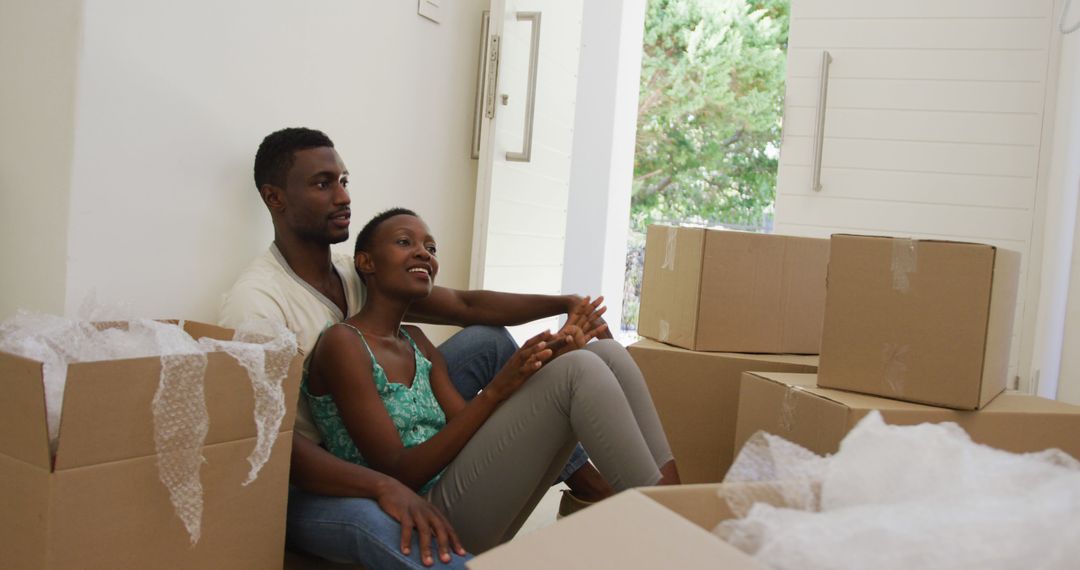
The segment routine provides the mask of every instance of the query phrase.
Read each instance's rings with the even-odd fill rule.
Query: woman
[[[327,447],[334,454],[391,475],[426,496],[446,514],[470,551],[481,552],[512,538],[561,469],[577,441],[581,441],[602,474],[616,491],[638,486],[678,483],[677,469],[643,379],[625,351],[611,340],[585,344],[604,328],[589,325],[602,310],[597,303],[583,302],[556,336],[546,332],[528,341],[480,394],[466,404],[451,383],[441,354],[417,327],[400,324],[411,303],[430,295],[438,269],[435,241],[425,223],[410,210],[394,209],[374,217],[357,237],[356,266],[368,290],[363,308],[345,321],[326,330],[312,351],[301,387]]]

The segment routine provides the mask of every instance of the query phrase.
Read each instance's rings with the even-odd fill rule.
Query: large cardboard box
[[[209,353],[204,388],[211,425],[202,451],[206,461],[201,470],[204,502],[200,540],[194,547],[174,509],[165,486],[160,482],[155,449],[151,403],[159,382],[161,363],[158,357],[80,363],[69,365],[56,461],[51,460],[47,433],[41,363],[0,352],[0,380],[5,395],[0,399],[0,553],[0,568],[77,570],[132,568],[187,569],[257,569],[282,568],[288,473],[294,415],[299,383],[300,357],[294,359],[284,386],[287,411],[271,456],[253,483],[242,487],[250,468],[246,459],[255,447],[254,398],[248,374],[233,358],[222,352]],[[232,331],[189,321],[185,328],[194,337],[232,338]]]
[[[955,422],[968,432],[973,441],[1008,451],[1022,453],[1058,448],[1080,459],[1080,407],[1032,396],[1008,393],[999,396],[980,411],[961,411],[818,387],[814,374],[748,373],[743,375],[735,443],[738,450],[758,429],[781,436],[820,455],[838,452],[840,442],[859,420],[873,410],[879,410],[886,423],[904,425],[924,423]]]
[[[817,372],[817,356],[740,354],[728,353],[694,352],[650,340],[642,340],[628,349],[644,376],[676,460],[682,481],[686,483],[720,482],[734,458],[734,444],[741,375],[745,371]]]
[[[825,300],[825,281],[829,251],[828,240],[721,230],[654,225],[648,227],[638,331],[643,336],[692,350],[758,353],[818,354]]]
[[[969,411],[984,406],[1005,389],[1018,284],[1019,253],[980,244],[834,234],[831,243],[819,385]]]
[[[783,504],[779,494],[769,495],[753,484],[709,484],[645,488],[626,491],[560,521],[556,524],[516,538],[470,561],[466,566],[471,570],[549,570],[554,568],[570,570],[591,570],[613,568],[636,570],[676,569],[683,570],[766,570],[763,566],[710,532],[717,524],[734,516],[724,496],[729,492],[750,492],[755,498],[776,504]]]

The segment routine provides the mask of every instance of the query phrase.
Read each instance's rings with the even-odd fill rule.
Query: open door
[[[479,76],[473,154],[479,159],[470,283],[471,288],[523,293],[560,294],[561,290],[581,32],[582,0],[493,0],[485,21]],[[546,328],[555,328],[557,317],[510,329],[519,342]]]

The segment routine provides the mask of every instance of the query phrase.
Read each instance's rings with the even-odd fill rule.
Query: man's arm
[[[567,313],[580,302],[581,298],[575,295],[540,295],[508,293],[482,290],[459,290],[436,286],[428,297],[412,305],[406,316],[406,320],[423,323],[461,326],[480,325],[503,326],[513,326],[548,317]]]

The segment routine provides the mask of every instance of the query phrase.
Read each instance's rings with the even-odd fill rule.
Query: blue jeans
[[[360,564],[372,570],[393,569],[417,570],[426,568],[420,560],[418,541],[414,533],[409,556],[404,555],[399,548],[401,528],[399,523],[383,511],[373,499],[328,497],[310,494],[290,486],[287,519],[287,541],[290,548],[310,553],[337,562]],[[471,399],[490,381],[517,349],[516,343],[503,327],[472,326],[461,331],[438,347],[446,362],[452,382],[465,399]],[[565,479],[589,460],[580,445],[575,450],[560,479]],[[444,565],[435,557],[435,568],[465,568],[465,561],[470,558],[452,554],[452,562]]]

